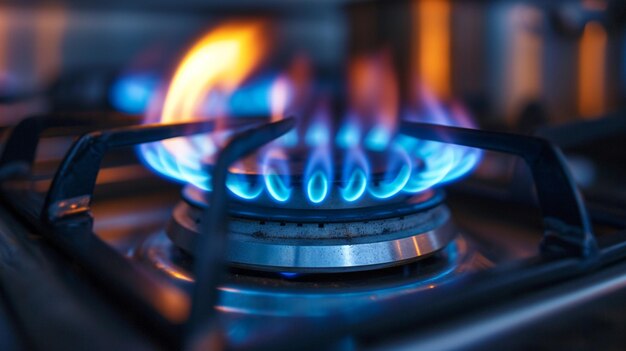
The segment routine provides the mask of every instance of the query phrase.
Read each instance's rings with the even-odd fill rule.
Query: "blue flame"
[[[300,274],[292,272],[279,272],[279,274],[283,277],[287,279],[291,279],[296,278],[300,276]]]
[[[384,151],[388,146],[391,140],[392,135],[390,130],[381,125],[377,125],[369,131],[366,137],[364,142],[366,147],[371,150],[378,151]]]
[[[353,202],[359,199],[364,194],[367,187],[367,181],[368,181],[366,173],[360,169],[356,169],[350,173],[348,180],[344,182],[345,186],[340,189],[341,194],[344,200],[348,202]]]
[[[355,120],[353,115],[348,121],[342,125],[337,133],[335,140],[335,144],[340,148],[345,149],[345,158],[343,163],[342,180],[339,191],[343,199],[348,202],[354,202],[361,198],[366,192],[369,176],[369,166],[365,155],[361,146],[361,130],[359,125]]]
[[[131,74],[125,75],[119,78],[113,83],[109,92],[109,99],[112,106],[118,110],[126,113],[139,114],[144,112],[156,89],[159,83],[158,79],[154,74],[142,73],[140,74]]]
[[[318,170],[313,173],[310,177],[307,183],[307,193],[309,200],[315,204],[319,204],[325,199],[328,194],[328,180],[326,176],[323,172]]]
[[[344,124],[339,130],[336,137],[336,143],[338,147],[343,148],[350,148],[358,146],[360,143],[361,136],[360,129],[357,123],[353,122],[349,122]]]
[[[442,181],[454,166],[454,148],[444,145],[435,146],[438,143],[428,142],[422,142],[422,148],[418,148],[416,153],[417,159],[421,163],[421,167],[415,167],[412,172],[411,176],[404,189],[404,191],[411,193],[417,193],[427,190]]]
[[[343,150],[343,167],[337,187],[337,192],[345,202],[355,202],[367,195],[379,199],[391,198],[401,192],[408,193],[420,193],[438,185],[453,181],[469,173],[479,161],[482,155],[481,150],[438,142],[419,140],[399,135],[394,138],[386,152],[389,158],[385,173],[380,181],[375,182],[371,179],[369,157],[358,141],[360,133],[358,126],[342,126],[334,142]],[[284,145],[280,143],[268,152],[262,163],[262,171],[259,177],[247,175],[231,174],[227,180],[228,189],[237,197],[244,200],[253,200],[259,198],[266,190],[269,197],[279,203],[285,203],[291,198],[294,190],[291,184],[290,167],[286,155],[281,151]],[[332,193],[334,183],[328,130],[319,126],[310,129],[305,138],[311,145],[311,154],[306,163],[303,185],[306,197],[313,205],[322,204]],[[191,157],[183,161],[179,159],[161,143],[152,143],[141,146],[141,154],[144,162],[157,171],[173,179],[194,185],[204,190],[210,190],[210,172],[200,166],[203,162],[198,158]],[[206,137],[201,139],[188,139],[189,145],[196,149],[201,145],[205,152],[211,154],[217,149]]]
[[[262,182],[258,181],[253,183],[248,180],[245,175],[237,174],[229,174],[227,180],[227,185],[228,189],[240,198],[247,200],[253,200],[257,198],[264,190],[264,186]]]
[[[227,105],[228,107],[229,115],[237,117],[253,117],[266,115],[270,113],[270,107],[269,92],[275,77],[270,75],[268,75],[247,83],[238,88],[233,94],[229,96]]]
[[[226,107],[230,115],[236,117],[250,117],[267,115],[270,111],[269,91],[277,75],[267,74],[241,86],[230,95],[226,96],[215,91],[209,94],[205,103],[209,108],[217,103]],[[152,73],[129,73],[121,76],[114,81],[109,92],[109,101],[114,108],[123,112],[137,114],[144,113],[161,82],[157,75]]]
[[[308,129],[305,135],[305,140],[308,146],[312,149],[311,154],[307,163],[304,176],[304,185],[306,194],[309,201],[314,204],[319,204],[323,202],[329,193],[330,184],[333,178],[331,154],[331,142],[329,124],[325,122],[328,116],[321,110],[316,112],[319,117],[315,123]]]
[[[402,193],[415,194],[458,179],[468,174],[479,162],[482,156],[482,150],[439,142],[415,139],[395,132],[395,125],[369,121],[364,117],[351,112],[346,116],[336,132],[332,131],[328,110],[322,104],[315,112],[305,130],[291,131],[261,150],[257,156],[261,162],[258,174],[230,174],[227,180],[227,187],[235,198],[251,201],[264,196],[280,204],[287,203],[293,198],[305,197],[309,204],[317,206],[336,197],[349,204],[366,199],[388,199]],[[177,181],[190,184],[207,191],[211,190],[211,165],[223,144],[233,131],[220,131],[212,134],[168,140],[163,142],[146,144],[139,147],[142,160],[157,172]],[[268,103],[272,84],[263,81],[259,83],[250,83],[229,95],[219,92],[210,93],[206,101],[206,114],[224,109],[232,116],[254,115],[260,113],[275,112]],[[426,96],[422,113],[403,117],[409,120],[426,121],[431,123],[469,127],[466,117],[457,109],[446,109],[431,96]],[[302,167],[294,166],[290,150],[305,153],[306,158]],[[386,164],[374,166],[371,162],[373,154],[378,158],[386,157]],[[133,93],[126,92],[126,99],[133,100]],[[334,164],[340,165],[341,172],[334,172]],[[301,195],[294,197],[294,191],[302,191]],[[382,174],[377,173],[382,165],[384,170]],[[296,187],[294,182],[302,180]]]
[[[386,171],[384,179],[378,184],[372,184],[369,188],[370,194],[376,198],[381,199],[385,199],[393,196],[402,191],[408,182],[411,174],[412,165],[407,153],[403,148],[396,146],[393,150],[391,158]]]
[[[306,134],[305,140],[307,145],[311,147],[319,147],[324,146],[329,144],[330,138],[328,126],[322,123],[314,123],[308,130]]]
[[[346,151],[346,155],[344,163],[342,185],[339,190],[344,200],[348,202],[354,202],[363,196],[366,190],[370,172],[366,157],[362,149],[357,144]]]
[[[271,170],[264,175],[264,179],[267,189],[270,194],[276,201],[283,202],[287,201],[291,195],[291,190],[283,176],[279,175],[276,171]]]
[[[150,167],[165,176],[176,181],[192,184],[200,189],[210,191],[211,187],[210,181],[212,176],[203,168],[201,160],[196,157],[190,157],[183,162],[167,149],[163,143],[150,143],[141,145],[139,147],[141,159]]]
[[[290,182],[290,176],[289,169],[284,159],[286,157],[280,149],[274,152],[266,152],[263,162],[263,174],[264,182],[269,194],[275,201],[282,202],[286,202],[291,196],[292,190]]]
[[[276,142],[281,144],[284,147],[289,148],[297,146],[298,142],[298,135],[296,130],[291,130],[291,131],[280,137]]]
[[[478,149],[460,146],[453,146],[457,151],[457,157],[458,161],[454,163],[454,167],[449,171],[445,178],[443,178],[442,183],[446,183],[451,181],[456,180],[465,175],[469,173],[477,164],[482,156],[482,151]]]

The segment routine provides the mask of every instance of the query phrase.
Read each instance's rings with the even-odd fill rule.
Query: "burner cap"
[[[450,220],[449,210],[443,203],[443,194],[436,190],[420,196],[408,198],[401,203],[373,206],[364,208],[337,210],[286,210],[251,206],[247,204],[234,204],[231,218],[227,258],[235,266],[264,271],[295,272],[338,272],[377,269],[406,263],[432,254],[443,248],[455,238],[457,232]],[[190,200],[188,189],[184,200],[176,206],[167,234],[176,246],[193,255],[196,239],[203,225],[202,216],[206,203],[200,203],[198,193]]]

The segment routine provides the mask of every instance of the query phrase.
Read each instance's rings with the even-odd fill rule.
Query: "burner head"
[[[393,201],[422,193],[465,176],[476,166],[481,157],[481,150],[464,146],[419,139],[404,135],[400,127],[402,120],[470,128],[474,125],[463,107],[456,102],[443,103],[419,81],[400,84],[394,65],[395,59],[386,51],[351,57],[346,67],[345,82],[341,75],[315,78],[314,67],[306,57],[298,55],[285,61],[285,55],[272,55],[283,50],[272,50],[268,42],[267,23],[252,20],[219,25],[197,42],[186,54],[175,71],[167,91],[155,98],[145,116],[146,122],[166,124],[206,120],[215,122],[211,133],[142,144],[139,148],[142,159],[159,174],[211,192],[214,167],[222,149],[246,128],[290,118],[296,122],[293,129],[230,166],[226,184],[230,195],[238,201],[261,202],[285,208],[303,208],[330,209],[337,206],[370,207],[382,201]],[[254,113],[242,111],[241,106],[252,106],[261,101]],[[399,91],[406,85],[411,91]],[[207,66],[206,62],[220,63]]]
[[[428,256],[443,248],[455,238],[456,231],[450,220],[449,210],[443,203],[443,194],[438,191],[430,191],[418,196],[409,197],[397,202],[358,208],[330,209],[295,209],[287,210],[235,202],[232,206],[227,257],[232,265],[255,270],[289,272],[335,272],[377,269],[402,264]],[[203,191],[189,187],[184,192],[184,200],[174,208],[173,218],[166,232],[176,246],[193,255],[196,237],[202,230],[203,212],[207,205]]]

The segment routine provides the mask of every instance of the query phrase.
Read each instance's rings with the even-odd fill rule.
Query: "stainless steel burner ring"
[[[304,272],[337,272],[375,269],[396,265],[427,256],[443,248],[455,238],[456,230],[451,222],[448,208],[442,202],[433,206],[399,216],[385,216],[356,221],[339,221],[335,218],[327,221],[308,221],[304,217],[300,221],[235,217],[231,218],[227,257],[233,265],[253,269],[269,271]],[[194,253],[194,243],[202,225],[202,208],[183,201],[174,209],[172,222],[166,232],[169,237],[177,246],[190,254]],[[328,216],[332,216],[332,212],[328,210]]]

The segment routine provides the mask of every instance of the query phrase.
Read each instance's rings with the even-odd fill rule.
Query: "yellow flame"
[[[161,121],[167,123],[193,120],[198,119],[198,115],[209,93],[214,92],[227,95],[232,93],[260,64],[266,51],[265,31],[266,27],[263,22],[234,22],[222,25],[212,31],[199,40],[185,56],[175,73],[170,85],[163,107]]]

